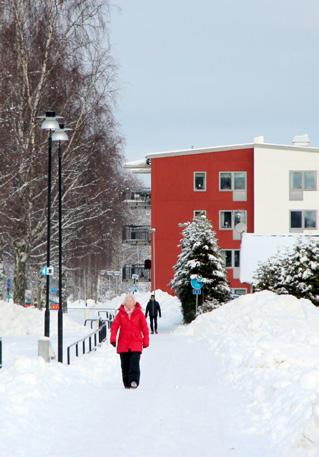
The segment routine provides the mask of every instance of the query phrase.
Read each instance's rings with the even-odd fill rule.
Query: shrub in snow
[[[296,296],[298,298],[308,298],[317,305],[319,304],[319,244],[313,241],[307,242],[300,242],[296,244],[293,251],[277,257],[273,257],[259,267],[256,273],[254,283],[256,290],[270,290],[279,294],[288,294]]]
[[[181,252],[178,257],[175,267],[175,275],[171,282],[171,286],[182,303],[183,318],[185,323],[191,322],[196,317],[195,302],[195,297],[192,292],[191,277],[202,276],[204,284],[202,289],[202,293],[199,298],[198,314],[209,311],[218,306],[229,299],[230,295],[230,289],[226,277],[226,272],[225,263],[217,242],[211,223],[204,217],[196,219],[187,225],[183,232],[183,237],[181,241]]]

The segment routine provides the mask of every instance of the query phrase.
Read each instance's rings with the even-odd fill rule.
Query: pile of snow
[[[252,431],[268,434],[275,446],[283,451],[291,450],[303,452],[307,449],[315,455],[319,455],[319,311],[310,301],[288,296],[278,296],[271,292],[266,291],[241,297],[226,304],[222,307],[211,312],[200,316],[190,326],[177,328],[176,333],[205,339],[216,357],[223,361],[223,365],[229,379],[247,394],[249,406],[256,422],[250,425]]]
[[[3,301],[0,301],[0,336],[23,336],[27,335],[32,336],[43,336],[44,316],[44,310],[39,310],[32,307],[25,308],[21,306]],[[81,325],[68,318],[68,316],[64,314],[64,321],[63,325],[65,333],[83,333],[83,324]],[[56,336],[57,330],[56,322],[57,318],[57,311],[51,311],[50,313],[51,327],[51,334]]]
[[[182,323],[182,315],[180,302],[178,298],[159,289],[155,291],[155,296],[160,305],[162,313],[162,317],[159,323],[161,330],[169,330]],[[87,317],[97,317],[97,313],[93,313],[95,309],[104,308],[117,310],[123,302],[126,294],[124,292],[123,294],[107,301],[95,303],[93,300],[88,300],[85,304],[85,301],[78,301],[68,304],[72,308],[76,308],[86,313]],[[148,300],[149,301],[151,293],[149,292],[138,292],[134,294],[137,301],[142,307],[144,311],[145,311]],[[75,319],[75,311],[72,309],[69,313],[71,317],[73,312]],[[76,310],[78,315],[81,312]]]

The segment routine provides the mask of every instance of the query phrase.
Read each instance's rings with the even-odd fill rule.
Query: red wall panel
[[[156,287],[172,293],[169,283],[174,274],[173,267],[176,262],[179,251],[178,245],[181,238],[181,229],[177,224],[192,220],[194,210],[202,209],[207,211],[207,217],[212,223],[220,245],[221,249],[240,249],[240,241],[233,239],[232,230],[219,230],[219,210],[237,210],[241,209],[247,211],[247,232],[254,232],[253,195],[253,149],[246,149],[157,158],[152,159],[152,227],[156,228],[155,239]],[[233,202],[232,197],[232,192],[219,192],[219,175],[220,171],[247,171],[247,202]],[[206,191],[202,192],[193,191],[193,177],[195,171],[206,171]],[[232,275],[229,271],[229,277],[232,287],[245,287],[249,289],[248,285],[243,285],[237,280],[232,279]]]

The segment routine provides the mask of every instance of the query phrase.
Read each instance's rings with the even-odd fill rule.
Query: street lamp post
[[[51,178],[52,170],[52,132],[59,128],[56,113],[52,111],[49,111],[42,117],[43,121],[41,125],[41,129],[49,131],[48,142],[48,177],[47,214],[47,263],[46,267],[49,268],[51,259],[50,258],[51,229],[51,188],[52,176]],[[50,282],[50,276],[48,273],[46,276],[46,306],[45,310],[44,331],[44,336],[49,337],[50,335],[50,313],[49,304]]]
[[[53,133],[52,137],[52,141],[58,142],[58,188],[59,224],[58,222],[59,230],[59,286],[59,298],[58,321],[58,362],[63,362],[63,293],[62,276],[63,254],[62,241],[63,243],[62,230],[62,157],[61,142],[69,140],[66,131],[71,129],[65,129],[64,124],[60,124],[58,129]]]

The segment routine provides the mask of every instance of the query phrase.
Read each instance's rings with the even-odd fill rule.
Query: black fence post
[[[99,319],[99,343],[103,342],[106,338],[107,334],[106,335],[107,331],[106,326],[106,321],[104,321],[101,319]]]

